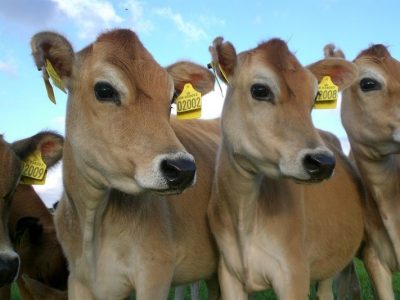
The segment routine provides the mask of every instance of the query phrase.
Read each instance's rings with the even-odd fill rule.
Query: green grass
[[[16,284],[13,284],[12,287],[12,291],[11,300],[18,300],[22,299],[20,295],[17,287]]]
[[[356,259],[356,267],[357,271],[361,284],[363,300],[371,300],[375,299],[370,281],[367,274],[361,261]],[[277,299],[273,291],[269,290],[264,292],[257,293],[253,296],[252,300],[273,300]],[[400,272],[393,277],[393,287],[395,294],[395,299],[400,300]],[[200,299],[207,299],[207,293],[205,283],[201,281],[200,286]],[[17,287],[14,284],[12,291],[12,300],[21,300]],[[185,290],[185,300],[190,300],[190,289],[188,286]],[[167,300],[173,300],[174,290],[175,289],[171,289],[170,294]],[[313,288],[312,289],[312,295],[314,295]],[[133,296],[130,298],[135,299],[135,297]]]

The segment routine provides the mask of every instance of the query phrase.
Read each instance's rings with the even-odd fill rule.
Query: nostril
[[[311,177],[313,179],[324,179],[328,178],[332,175],[335,165],[335,157],[329,154],[319,153],[313,154],[307,154],[304,158],[303,165],[307,172]]]
[[[314,157],[313,155],[307,154],[305,157],[303,162],[306,169],[308,173],[312,173],[319,172],[321,164],[320,164],[319,160]]]
[[[168,160],[164,160],[161,164],[161,169],[165,177],[170,180],[173,180],[179,177],[179,170],[177,166],[172,162]]]
[[[167,180],[168,184],[172,188],[184,188],[190,185],[193,181],[196,171],[196,167],[195,163],[191,160],[180,158],[182,159],[166,159],[161,162],[161,170],[165,179]]]

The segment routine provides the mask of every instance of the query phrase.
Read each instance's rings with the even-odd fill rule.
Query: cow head
[[[189,63],[180,63],[164,69],[157,63],[132,31],[120,29],[101,34],[97,40],[76,54],[67,40],[56,33],[46,32],[39,33],[34,36],[31,43],[33,54],[37,67],[44,70],[47,61],[51,63],[58,74],[69,94],[66,122],[66,142],[64,160],[66,190],[71,180],[68,176],[70,168],[77,168],[82,177],[94,187],[101,190],[112,188],[131,194],[136,194],[147,191],[162,193],[178,193],[194,183],[196,169],[194,160],[178,140],[169,122],[171,102],[175,91],[180,89],[183,82],[189,82],[198,90],[208,92],[213,86],[213,77],[205,68]]]
[[[10,206],[15,189],[19,182],[22,170],[22,165],[21,161],[36,151],[40,151],[43,160],[49,168],[60,160],[62,155],[63,139],[60,135],[49,132],[42,132],[32,137],[9,144],[0,137],[0,168],[1,172],[0,187],[0,213],[1,217],[0,224],[0,286],[11,283],[16,277],[18,273],[20,261],[18,256],[12,248],[9,237],[8,230],[8,218]]]
[[[318,181],[331,177],[335,164],[335,159],[332,152],[326,147],[313,125],[311,118],[311,112],[317,92],[318,81],[324,76],[329,75],[340,90],[352,83],[357,73],[356,67],[351,63],[341,59],[326,59],[315,63],[307,67],[303,67],[289,50],[285,42],[276,38],[263,43],[253,49],[237,54],[232,44],[228,42],[224,42],[222,38],[217,38],[210,49],[213,61],[219,76],[229,85],[222,114],[222,124],[223,140],[228,146],[238,162],[246,169],[253,173],[262,173],[271,177],[290,177],[302,181]]]

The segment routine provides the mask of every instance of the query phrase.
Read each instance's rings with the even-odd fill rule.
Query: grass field
[[[356,263],[357,272],[362,286],[362,290],[363,300],[371,300],[375,299],[369,279],[361,261],[357,260]],[[254,295],[253,300],[275,300],[276,298],[273,291],[267,291],[265,292],[261,292]],[[400,300],[400,274],[396,274],[393,279],[393,286],[395,293],[395,299]],[[207,294],[205,284],[202,282],[200,285],[200,299],[204,300],[207,299]],[[18,290],[14,285],[12,293],[12,300],[21,300],[19,295]],[[185,291],[185,300],[190,300],[190,290],[188,287]],[[173,300],[173,291],[172,289],[168,300]],[[133,295],[132,299],[135,299]]]

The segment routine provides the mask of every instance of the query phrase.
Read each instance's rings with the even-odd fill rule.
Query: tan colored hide
[[[389,51],[384,45],[376,44],[363,51],[355,58],[354,63],[358,66],[359,72],[357,80],[343,92],[341,115],[343,124],[347,133],[351,147],[352,154],[368,192],[370,203],[368,207],[367,230],[369,238],[363,251],[362,255],[365,265],[374,285],[377,296],[381,299],[394,299],[392,284],[392,273],[400,270],[400,180],[399,176],[400,166],[400,62],[390,55]],[[325,50],[325,56],[344,56],[343,51],[335,49],[335,45],[326,45]]]
[[[13,234],[9,230],[9,222],[14,222],[14,208],[20,199],[22,189],[33,189],[30,187],[17,187],[22,171],[22,161],[35,152],[39,151],[45,164],[50,167],[59,161],[62,155],[63,138],[59,135],[51,132],[41,132],[31,137],[9,144],[0,137],[0,167],[2,174],[0,182],[0,193],[1,197],[0,206],[0,212],[1,216],[0,225],[0,299],[6,299],[10,297],[10,286],[11,282],[17,279],[20,271],[25,269],[23,265],[22,258],[19,257],[19,252],[13,249],[14,246],[8,237]],[[38,196],[32,191],[26,195],[28,198],[24,204],[28,210],[28,204],[30,200],[36,200],[31,197]]]
[[[69,93],[66,123],[66,140],[64,150],[64,194],[55,215],[57,233],[69,264],[70,272],[68,287],[68,299],[124,299],[135,289],[137,299],[166,299],[171,284],[181,284],[214,277],[217,264],[215,248],[208,226],[206,215],[214,169],[216,151],[219,140],[219,121],[170,121],[170,106],[175,89],[179,94],[185,83],[190,82],[196,89],[204,94],[213,89],[214,77],[207,69],[188,62],[180,62],[165,69],[158,65],[133,32],[128,30],[114,30],[101,35],[96,41],[78,53],[74,53],[70,44],[65,38],[54,33],[45,32],[36,34],[32,40],[33,55],[38,68],[44,70],[44,63],[47,58],[57,71]],[[209,298],[216,298],[219,291],[213,291]]]
[[[219,150],[215,181],[208,211],[211,227],[221,253],[219,265],[219,278],[223,299],[247,299],[247,294],[273,287],[279,299],[307,299],[310,280],[321,280],[324,292],[319,295],[320,299],[333,299],[329,286],[332,277],[349,263],[360,245],[364,230],[362,190],[359,179],[346,158],[339,148],[337,138],[326,133],[318,132],[312,125],[310,113],[317,90],[317,80],[328,74],[341,90],[352,83],[357,73],[354,64],[340,59],[326,59],[303,68],[282,40],[274,39],[237,55],[233,45],[218,38],[210,48],[215,66],[219,64],[226,74],[229,84],[222,115],[222,144]],[[308,186],[300,183],[316,183]],[[336,167],[332,173],[336,157]]]

